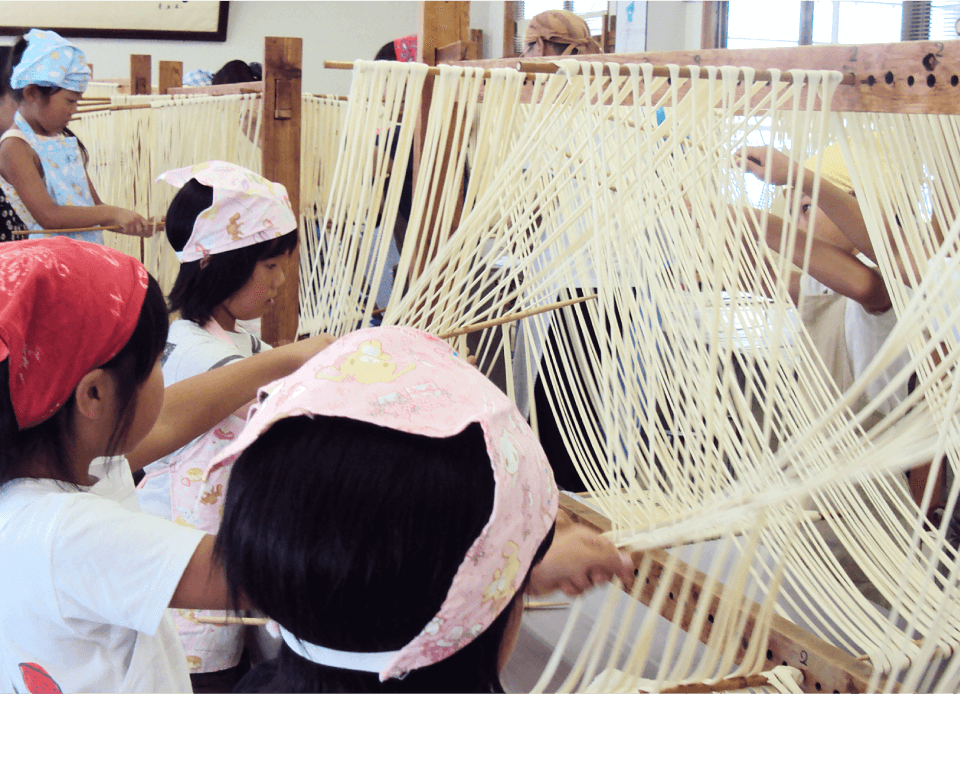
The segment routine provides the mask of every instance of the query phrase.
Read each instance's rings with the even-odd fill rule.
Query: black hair
[[[241,594],[303,641],[345,651],[374,652],[398,650],[418,635],[439,610],[458,568],[491,516],[495,481],[480,426],[475,423],[456,436],[440,439],[399,432],[367,423],[336,417],[293,417],[276,422],[234,462],[226,495],[224,519],[216,540],[215,555],[225,571],[234,605]],[[512,608],[510,604],[482,634],[443,661],[381,684],[376,674],[336,669],[309,662],[287,648],[254,675],[258,692],[503,692],[497,675],[500,648]],[[544,554],[552,535],[540,547]]]
[[[391,41],[381,47],[376,54],[373,61],[397,61],[395,46],[395,42]]]
[[[144,300],[136,326],[128,341],[112,359],[97,367],[111,371],[115,377],[118,396],[118,417],[108,442],[106,456],[116,455],[133,422],[136,412],[136,392],[152,372],[166,344],[168,322],[163,295],[158,283],[150,275]],[[0,486],[14,477],[14,467],[36,457],[47,458],[50,465],[64,482],[77,482],[87,475],[72,475],[71,446],[68,436],[75,411],[75,400],[73,393],[53,416],[34,426],[21,431],[15,416],[11,397],[8,360],[0,361]]]
[[[240,60],[233,60],[228,62],[223,66],[213,75],[211,83],[213,85],[230,84],[251,82],[261,80],[252,67],[245,62]]]
[[[298,233],[296,229],[280,237],[249,246],[212,255],[201,266],[201,262],[183,263],[169,297],[169,309],[171,313],[179,311],[182,318],[203,326],[211,319],[217,306],[243,287],[252,276],[258,262],[280,256],[292,251],[298,244]],[[168,239],[174,251],[182,251],[192,233],[197,216],[213,204],[213,188],[191,179],[179,191],[173,199],[166,213],[165,230]]]
[[[0,97],[9,94],[19,103],[23,102],[25,88],[13,89],[11,85],[12,71],[20,61],[28,44],[24,37],[20,37],[9,51],[2,73],[2,86],[0,86]],[[68,128],[64,127],[61,133],[66,136],[76,139],[85,167],[89,164],[89,153],[82,141]],[[33,86],[43,95],[44,99],[48,101],[50,97],[62,88],[54,86],[28,85]]]

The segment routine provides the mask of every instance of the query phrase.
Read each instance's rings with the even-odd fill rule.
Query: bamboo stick
[[[199,623],[218,625],[247,625],[260,626],[265,625],[271,620],[267,618],[241,617],[228,616],[195,616],[191,619]]]
[[[736,690],[770,685],[770,681],[762,674],[737,677],[723,679],[711,684],[702,683],[682,684],[660,691],[660,693],[711,693],[719,691]]]
[[[120,230],[120,225],[110,225],[108,226],[98,226],[67,228],[53,229],[29,230],[31,229],[12,231],[12,235],[54,235],[68,233],[98,231]],[[156,219],[152,223],[155,231],[160,230],[165,228],[165,220]]]
[[[553,74],[558,72],[559,66],[555,61],[546,61],[526,60],[515,63],[513,67],[520,72],[528,74]],[[323,67],[330,69],[348,70],[353,69],[355,63],[346,61],[324,61]],[[654,66],[652,75],[657,78],[667,78],[671,76],[670,69],[666,66]],[[754,81],[772,81],[774,75],[768,70],[756,70],[754,74]],[[626,65],[621,65],[617,69],[617,63],[605,63],[605,67],[611,71],[617,70],[618,75],[625,76],[630,75]],[[852,73],[845,73],[839,84],[852,85],[856,84],[856,76]],[[678,76],[682,78],[690,78],[692,71],[690,67],[681,66],[678,71]],[[787,83],[793,83],[793,75],[786,71],[779,74],[780,81]],[[440,67],[429,67],[428,76],[436,76],[440,74]],[[699,68],[698,78],[707,78],[708,74],[705,68]],[[485,69],[483,73],[483,78],[489,78],[492,71]]]
[[[74,112],[74,115],[90,113],[101,111],[116,111],[142,109],[151,107],[151,104],[147,103],[138,104],[120,105],[115,105],[96,107],[83,108]]]
[[[595,294],[543,306],[482,322],[452,330],[440,335],[440,339],[447,339],[471,333],[522,319],[596,298],[599,297]]]

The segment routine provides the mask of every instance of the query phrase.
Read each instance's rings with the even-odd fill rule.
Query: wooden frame
[[[38,3],[34,2],[4,3],[0,10],[0,35],[22,35],[31,28],[50,29],[67,38],[109,38],[226,42],[229,10],[229,1],[216,2],[172,2],[160,3],[130,2]],[[89,26],[86,20],[98,20],[115,19],[116,27]]]
[[[832,103],[834,111],[960,115],[960,41],[940,42],[921,41],[867,46],[813,46],[772,49],[736,50],[708,48],[699,51],[657,52],[622,55],[583,55],[572,59],[620,63],[648,62],[654,65],[709,66],[732,65],[760,70],[833,69],[845,74],[847,83],[838,87]],[[767,650],[767,669],[783,663],[803,671],[803,692],[867,692],[874,668],[860,658],[856,658],[787,620],[775,615],[772,619]],[[664,551],[650,551],[633,556],[637,567],[643,558],[652,559],[651,571],[638,599],[649,606],[668,562],[673,569],[677,592],[685,581],[692,585],[688,611],[694,608],[706,575]],[[577,521],[603,531],[610,530],[610,521],[581,503],[561,494],[560,504]],[[682,629],[689,630],[692,613],[675,616],[675,603],[668,601],[660,611],[667,620],[678,618]],[[462,63],[469,67],[519,67],[519,58]],[[748,621],[747,640],[753,627],[753,616]],[[700,639],[709,636],[710,625],[706,625]],[[752,605],[750,615],[757,615],[760,606]],[[537,58],[548,63],[550,58]]]

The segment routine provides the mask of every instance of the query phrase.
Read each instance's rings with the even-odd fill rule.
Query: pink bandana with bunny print
[[[210,256],[272,240],[296,230],[298,226],[285,187],[238,165],[220,161],[212,161],[165,172],[157,178],[181,189],[191,178],[213,189],[213,203],[196,217],[192,233],[181,251],[175,253],[181,263],[201,260]]]
[[[332,416],[348,418],[407,433],[440,438],[454,436],[476,421],[482,428],[495,479],[495,495],[492,515],[459,567],[438,614],[408,644],[395,653],[347,654],[307,645],[281,630],[293,650],[310,658],[309,649],[323,651],[313,657],[378,656],[374,669],[351,662],[327,664],[378,671],[382,681],[443,660],[483,633],[510,602],[525,577],[535,553],[555,521],[559,494],[542,447],[511,400],[439,338],[411,328],[388,326],[352,332],[318,354],[295,373],[262,389],[242,433],[211,463],[206,482],[213,484],[219,472],[278,420],[293,416]]]

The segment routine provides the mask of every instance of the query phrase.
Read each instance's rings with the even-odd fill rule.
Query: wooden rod
[[[120,225],[110,225],[108,226],[95,226],[75,228],[48,229],[34,230],[16,230],[12,231],[12,235],[27,235],[31,234],[38,235],[52,235],[68,233],[97,231],[110,230],[120,230]],[[158,219],[153,222],[154,230],[160,230],[165,228],[165,221]]]
[[[354,62],[342,61],[324,61],[323,67],[329,69],[348,70],[352,70],[354,66]],[[441,66],[430,66],[427,73],[428,77],[435,77],[441,75]],[[484,69],[483,74],[483,78],[490,78],[492,72],[488,69]]]
[[[545,61],[525,60],[514,63],[513,68],[520,72],[527,74],[556,74],[559,70],[559,65],[553,61]],[[355,63],[344,61],[324,61],[324,67],[331,69],[348,70],[353,69]],[[667,78],[671,76],[670,69],[666,66],[655,66],[652,71],[655,78]],[[772,81],[773,76],[770,70],[755,70],[754,81]],[[857,84],[855,73],[849,72],[844,74],[839,83],[848,86]],[[682,66],[678,69],[678,77],[683,78],[690,78],[692,71],[690,67]],[[788,70],[780,73],[780,81],[787,83],[793,83],[793,76]],[[429,67],[428,76],[434,77],[440,75],[440,67]],[[621,64],[618,71],[619,75],[624,76],[630,75],[626,65]],[[708,74],[705,68],[699,68],[698,78],[707,78]],[[605,63],[605,69],[615,70],[617,63]],[[490,78],[492,71],[484,68],[483,78]]]
[[[762,674],[737,677],[723,679],[711,684],[701,683],[682,684],[659,692],[664,694],[683,693],[711,693],[719,691],[736,690],[771,685],[770,681]]]
[[[530,60],[517,62],[514,66],[519,72],[549,74],[557,73],[560,69],[558,63],[551,61],[536,61]],[[666,66],[654,66],[652,72],[655,78],[671,77],[670,68]],[[754,81],[772,81],[773,76],[770,70],[756,70],[754,76]],[[852,85],[856,83],[855,75],[851,73],[846,73],[841,80],[839,84]],[[682,65],[678,70],[678,76],[682,78],[690,78],[693,69]],[[793,83],[793,76],[788,70],[780,73],[780,80],[789,83]],[[621,76],[629,75],[629,71],[626,65],[620,63],[618,71]],[[705,68],[699,68],[698,74],[699,78],[706,78],[708,74]],[[617,70],[617,63],[605,63],[604,69]]]
[[[265,625],[271,621],[267,618],[239,617],[231,616],[196,616],[191,619],[199,623],[219,625],[247,625],[260,626]]]
[[[85,114],[104,111],[118,111],[151,108],[151,104],[147,103],[137,103],[139,104],[117,105],[109,105],[90,107],[79,109],[73,115],[81,114]]]
[[[443,340],[475,332],[550,311],[590,300],[599,297],[596,294],[551,304],[512,314],[452,330],[439,336]]]

